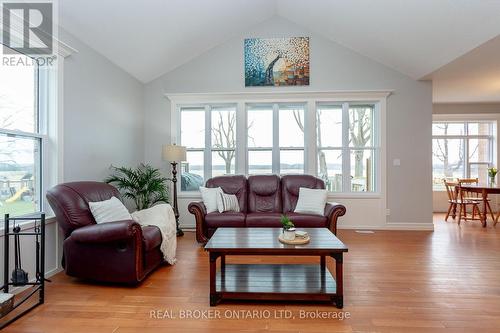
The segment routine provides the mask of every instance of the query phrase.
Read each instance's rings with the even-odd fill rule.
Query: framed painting
[[[287,37],[283,38],[254,38],[244,39],[245,86],[300,86],[309,85],[310,72],[309,67],[309,37]]]

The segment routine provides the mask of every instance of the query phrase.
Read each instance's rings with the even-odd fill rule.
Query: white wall
[[[62,29],[59,32],[59,38],[66,44],[79,51],[64,60],[63,99],[63,182],[88,180],[97,181],[102,181],[110,172],[109,168],[112,164],[116,166],[135,166],[143,161],[144,149],[143,134],[144,130],[143,97],[143,84],[72,35]],[[57,252],[47,249],[47,258],[53,258],[57,254],[58,260],[51,260],[59,267],[62,254],[62,236],[55,223],[50,232],[58,232]]]
[[[276,17],[256,27],[243,36],[238,36],[169,73],[147,84],[144,89],[145,103],[145,130],[144,135],[145,151],[145,161],[166,170],[166,166],[161,160],[160,151],[161,145],[168,142],[170,137],[170,103],[163,95],[167,93],[193,93],[263,91],[308,91],[376,90],[380,89],[395,90],[387,102],[387,205],[391,212],[387,219],[388,225],[373,226],[370,217],[357,208],[349,210],[343,222],[348,220],[351,227],[362,226],[387,228],[432,229],[431,151],[432,89],[430,82],[416,81],[385,66],[343,47],[286,20]],[[243,73],[243,37],[276,37],[279,36],[310,36],[311,85],[307,87],[279,87],[245,88]],[[185,199],[180,202],[181,222],[187,226],[193,226],[193,219],[186,210],[186,204],[192,199]],[[391,161],[398,157],[401,161],[401,167],[393,167]],[[360,206],[371,207],[372,201],[367,201]],[[349,205],[353,200],[342,201]]]
[[[109,166],[134,166],[143,161],[143,84],[65,31],[61,31],[59,37],[67,44],[79,51],[65,59],[64,74],[64,181],[91,180],[102,181],[109,173]]]
[[[491,113],[500,114],[500,103],[433,103],[433,114],[487,114]]]

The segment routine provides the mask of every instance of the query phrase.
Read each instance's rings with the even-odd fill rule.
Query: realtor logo
[[[53,44],[53,27],[52,23],[53,13],[53,4],[50,2],[24,3],[16,2],[2,2],[2,34],[4,47],[3,50],[5,54],[19,52],[28,55],[41,55],[52,54]]]

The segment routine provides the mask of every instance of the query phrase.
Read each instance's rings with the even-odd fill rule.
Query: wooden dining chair
[[[458,190],[458,196],[457,203],[459,208],[458,219],[458,225],[460,225],[461,220],[468,221],[472,221],[474,220],[483,222],[482,221],[481,211],[479,206],[482,200],[472,200],[466,196],[468,191],[463,190],[460,182],[457,186]],[[469,206],[472,207],[470,216],[468,213],[467,209]]]
[[[456,216],[456,214],[457,206],[459,202],[458,197],[458,193],[457,189],[458,183],[456,182],[452,182],[445,179],[443,179],[444,184],[447,192],[449,206],[445,217],[445,221],[447,221],[451,213],[454,220]]]
[[[477,201],[479,205],[480,204],[484,201],[481,194],[476,192],[469,191],[465,189],[463,190],[464,194],[464,199],[466,200],[473,201]],[[467,184],[473,184],[478,185],[479,183],[479,179],[477,178],[458,178],[457,180],[460,185]],[[487,214],[489,213],[493,221],[495,221],[495,217],[490,204],[490,200],[488,197],[485,202],[486,206],[486,210]]]

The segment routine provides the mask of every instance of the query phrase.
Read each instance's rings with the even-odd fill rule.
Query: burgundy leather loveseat
[[[164,261],[160,246],[162,240],[160,231],[157,227],[151,226],[142,227],[132,220],[96,224],[87,203],[106,200],[113,196],[120,198],[119,192],[111,185],[99,182],[72,182],[58,185],[48,191],[46,197],[56,216],[57,221],[64,234],[65,239],[63,245],[63,264],[66,274],[76,277],[98,281],[135,284],[141,281]]]
[[[345,214],[346,210],[345,206],[337,203],[327,203],[323,216],[308,214],[293,213],[297,203],[300,187],[315,189],[325,189],[325,184],[321,179],[307,175],[288,175],[281,177],[274,175],[257,175],[248,177],[238,175],[215,177],[206,181],[206,187],[221,187],[224,192],[230,194],[235,194],[239,201],[240,213],[228,212],[222,213],[214,212],[207,214],[204,202],[191,202],[188,207],[189,212],[195,215],[196,221],[196,237],[198,242],[206,243],[218,227],[281,227],[281,215],[289,216],[294,223],[296,227],[325,227],[330,229],[335,235],[337,230],[337,219]]]

